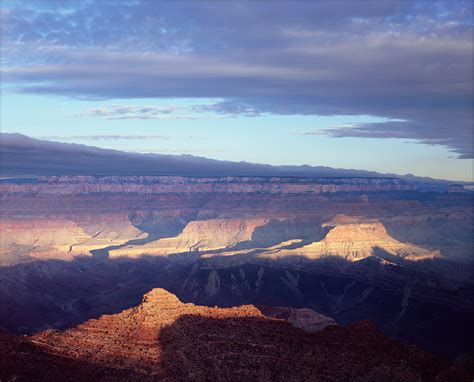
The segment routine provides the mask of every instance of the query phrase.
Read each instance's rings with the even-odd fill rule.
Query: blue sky
[[[387,173],[412,174],[457,180],[473,180],[472,104],[472,5],[468,2],[367,1],[357,5],[341,2],[266,2],[252,3],[230,2],[37,2],[6,2],[2,3],[2,132],[18,132],[35,137],[131,151],[178,154],[185,153],[219,159],[276,164],[303,164],[371,170]]]

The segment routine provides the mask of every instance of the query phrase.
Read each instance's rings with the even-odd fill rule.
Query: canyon
[[[473,194],[458,188],[439,192],[396,178],[211,177],[147,176],[31,176],[3,178],[1,182],[0,326],[7,334],[40,336],[52,330],[79,330],[85,322],[107,315],[121,314],[142,301],[143,295],[155,288],[165,288],[185,303],[225,309],[245,305],[257,306],[271,318],[306,321],[305,328],[320,326],[319,315],[344,327],[368,319],[385,335],[447,357],[473,352],[474,334],[470,323],[474,317]]]

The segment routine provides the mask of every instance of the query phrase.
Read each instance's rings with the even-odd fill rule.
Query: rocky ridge
[[[203,307],[182,303],[173,295],[161,289],[154,289],[144,296],[141,304],[117,314],[100,317],[63,332],[47,331],[19,341],[14,337],[0,336],[0,345],[3,355],[0,376],[6,379],[25,380],[36,371],[40,377],[45,366],[37,361],[61,360],[62,364],[50,381],[61,380],[65,376],[70,376],[70,380],[100,380],[104,381],[196,380],[301,380],[308,379],[326,381],[344,380],[365,381],[396,380],[419,381],[446,381],[451,377],[470,378],[468,370],[439,359],[415,347],[401,344],[384,336],[367,321],[347,326],[330,326],[316,333],[310,333],[294,327],[284,319],[266,317],[254,306],[244,306],[227,309]],[[308,317],[308,312],[283,311],[273,311],[273,316]],[[42,357],[23,357],[25,364],[18,368],[18,359],[34,351]],[[69,367],[76,372],[72,377]],[[97,374],[90,373],[97,367]]]

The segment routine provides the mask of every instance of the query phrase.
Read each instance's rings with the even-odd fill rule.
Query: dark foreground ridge
[[[249,380],[386,381],[440,381],[471,380],[473,375],[467,364],[455,364],[438,358],[414,346],[403,345],[381,334],[368,320],[347,326],[329,326],[318,332],[307,332],[293,326],[285,320],[265,317],[257,308],[250,305],[227,309],[205,307],[182,303],[173,295],[162,289],[155,289],[145,295],[141,304],[118,314],[101,317],[65,331],[47,331],[31,337],[18,337],[1,334],[0,339],[0,376],[1,380],[30,381],[34,380],[63,381],[87,381],[216,380]]]

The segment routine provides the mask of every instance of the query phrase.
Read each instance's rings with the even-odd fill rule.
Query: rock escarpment
[[[91,251],[111,246],[123,244],[131,240],[144,239],[149,235],[140,230],[132,224],[126,214],[113,213],[99,216],[75,216],[74,220],[68,217],[54,216],[50,217],[42,216],[0,220],[1,240],[0,266],[12,265],[16,263],[33,259],[48,259],[71,260],[76,256],[91,256]]]
[[[394,191],[416,191],[416,186],[397,178],[315,178],[269,177],[228,177],[204,178],[161,176],[106,176],[102,177],[84,176],[51,176],[37,178],[29,184],[0,184],[0,192],[5,193],[57,194],[92,193],[137,193],[141,194],[170,193],[253,193],[263,192],[273,194],[312,193],[359,192]]]
[[[214,267],[218,268],[241,265],[247,263],[264,264],[268,266],[276,266],[280,267],[284,264],[303,271],[310,261],[318,261],[336,258],[349,262],[359,261],[371,257],[376,257],[390,261],[417,261],[442,257],[440,251],[399,241],[390,236],[381,221],[362,219],[338,215],[329,222],[321,225],[322,230],[326,232],[321,240],[316,241],[306,244],[304,240],[295,239],[265,248],[258,248],[236,250],[224,248],[218,252],[211,252],[202,254],[208,267]]]
[[[251,241],[255,228],[264,226],[268,221],[264,219],[209,219],[189,222],[178,236],[170,238],[164,238],[141,245],[133,245],[125,246],[109,251],[109,255],[113,258],[123,256],[130,257],[146,255],[154,255],[165,256],[171,254],[176,254],[186,252],[201,252],[231,248],[243,242]]]

